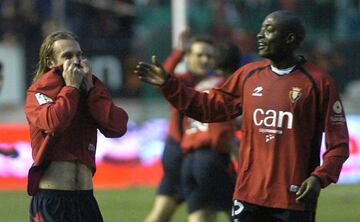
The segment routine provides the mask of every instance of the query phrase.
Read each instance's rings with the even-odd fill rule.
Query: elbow
[[[57,123],[59,124],[54,124],[50,125],[46,128],[45,129],[46,132],[52,135],[56,135],[64,133],[64,132],[69,126],[69,124],[65,123]]]
[[[120,137],[124,135],[125,135],[125,134],[127,131],[127,127],[125,126],[122,130],[118,131],[116,137]]]
[[[122,137],[127,131],[127,121],[125,121],[120,124],[119,125],[116,129],[115,128],[112,134],[111,132],[109,136],[112,137]]]
[[[41,121],[37,121],[37,126],[38,124],[39,128],[44,129],[46,132],[54,135],[55,134],[61,134],[69,127],[70,123],[66,118],[62,119],[58,118],[49,118],[49,119]],[[62,120],[64,121],[61,121]]]
[[[127,128],[125,127],[126,128],[119,129],[115,129],[110,131],[108,130],[100,129],[100,130],[105,137],[108,138],[117,138],[121,137],[127,132]]]
[[[118,134],[119,132],[119,137],[123,136],[127,131],[127,128],[129,117],[127,113],[128,112],[123,111],[123,115],[122,116],[120,121],[119,119],[120,126],[119,130]]]
[[[127,131],[128,117],[127,113],[123,113],[125,114],[117,121],[114,121],[113,126],[108,130],[102,130],[105,137],[111,138],[115,138],[123,136]]]

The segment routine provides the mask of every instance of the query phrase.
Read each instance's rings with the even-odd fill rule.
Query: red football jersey
[[[94,87],[85,98],[80,95],[77,89],[65,85],[60,73],[57,69],[53,69],[42,75],[36,82],[31,85],[27,91],[26,103],[24,109],[30,128],[30,133],[33,159],[36,159],[39,149],[44,142],[47,134],[52,135],[50,141],[43,158],[44,166],[53,161],[59,161],[78,160],[90,167],[95,174],[95,157],[97,138],[97,128],[107,137],[119,137],[125,134],[127,130],[128,114],[122,108],[115,106],[111,98],[111,94],[100,80],[94,77]],[[36,178],[28,178],[30,181]]]
[[[182,124],[183,122],[184,115],[180,114],[174,107],[170,107],[170,112],[168,130],[168,136],[170,137],[177,142],[180,143],[182,136],[184,132]],[[163,65],[166,72],[173,74],[176,67],[181,61],[184,55],[180,50],[174,49],[171,54],[167,57]],[[184,72],[186,73],[176,73],[176,77],[177,76],[188,86],[194,86],[198,81],[188,72]]]
[[[181,141],[181,145],[182,149],[186,152],[190,150],[194,150],[205,147],[210,148],[219,152],[225,153],[229,153],[230,143],[229,142],[234,139],[234,125],[233,121],[229,121],[218,123],[203,123],[188,117],[185,117],[183,123],[184,127],[184,133]],[[226,80],[224,76],[211,76],[199,82],[194,88],[199,91],[207,91],[212,88],[219,86]]]
[[[298,210],[306,209],[304,204],[296,203],[296,192],[304,180],[311,175],[319,177],[323,187],[337,181],[342,165],[349,155],[348,144],[348,132],[343,107],[333,80],[326,74],[302,58],[290,74],[279,76],[270,69],[270,61],[265,59],[260,61],[247,64],[235,72],[221,87],[213,89],[208,93],[198,92],[180,83],[176,78],[172,77],[161,87],[164,96],[180,111],[193,118],[203,122],[212,122],[229,120],[243,114],[242,126],[243,138],[240,147],[237,183],[234,193],[234,199],[268,207]],[[320,167],[320,147],[323,132],[325,132],[326,145],[327,149],[323,156],[323,163]]]

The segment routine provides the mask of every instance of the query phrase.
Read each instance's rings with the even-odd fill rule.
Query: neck
[[[298,60],[296,56],[292,55],[293,56],[284,57],[276,59],[272,59],[272,65],[277,68],[280,69],[285,69],[290,67],[296,65],[296,64]]]

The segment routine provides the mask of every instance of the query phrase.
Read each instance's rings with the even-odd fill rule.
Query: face
[[[215,52],[215,48],[211,45],[207,43],[201,42],[196,42],[192,44],[190,51],[187,55],[187,67],[191,73],[197,76],[203,76],[207,75],[208,72],[214,68],[215,64],[214,56]]]
[[[83,56],[80,46],[78,42],[74,40],[62,39],[63,40],[58,40],[54,42],[53,47],[53,59],[49,60],[48,68],[52,68],[61,65],[66,61],[64,60],[69,60],[72,62],[80,65],[80,62]]]
[[[275,14],[271,14],[266,17],[263,23],[260,31],[257,35],[258,41],[258,51],[259,55],[265,58],[274,59],[281,58],[286,56],[289,50],[286,43],[287,41],[286,37],[287,33],[285,29],[285,25],[281,23],[281,17],[275,15]]]

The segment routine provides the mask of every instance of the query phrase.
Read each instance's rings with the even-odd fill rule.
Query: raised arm
[[[175,77],[167,74],[164,69],[156,60],[155,56],[153,56],[151,64],[140,62],[135,68],[134,73],[143,81],[158,86],[167,100],[181,112],[183,112],[188,116],[203,122],[218,122],[232,119],[241,114],[242,110],[241,103],[242,103],[241,86],[239,83],[239,78],[240,72],[233,75],[228,79],[222,87],[210,90],[209,93],[199,92],[189,87],[188,87]]]
[[[92,74],[91,67],[89,63],[86,59],[81,60],[81,65],[84,77],[84,81],[82,85],[82,90],[87,91],[87,105],[90,113],[93,118],[96,122],[100,131],[107,137],[119,137],[125,134],[127,130],[128,115],[122,108],[118,107],[113,103],[112,98],[110,93],[104,84]]]
[[[30,124],[49,133],[56,133],[64,131],[70,124],[76,112],[79,100],[79,89],[83,76],[80,72],[79,68],[69,61],[66,61],[63,66],[62,79],[56,72],[62,69],[55,68],[48,73],[44,74],[43,78],[38,80],[39,82],[35,83],[27,92],[25,111],[26,117]],[[65,86],[63,86],[63,81],[65,82]]]
[[[63,132],[70,124],[76,112],[79,100],[79,94],[76,88],[64,86],[58,94],[54,99],[50,97],[42,92],[40,92],[29,90],[27,93],[27,97],[26,101],[25,110],[26,117],[30,125],[34,126],[47,132],[52,134],[59,133]]]
[[[187,48],[189,47],[190,43],[190,30],[191,29],[187,28],[179,34],[177,45],[176,47],[169,56],[168,56],[163,64],[164,68],[167,73],[174,73],[174,71],[176,67],[181,61],[183,58]]]

